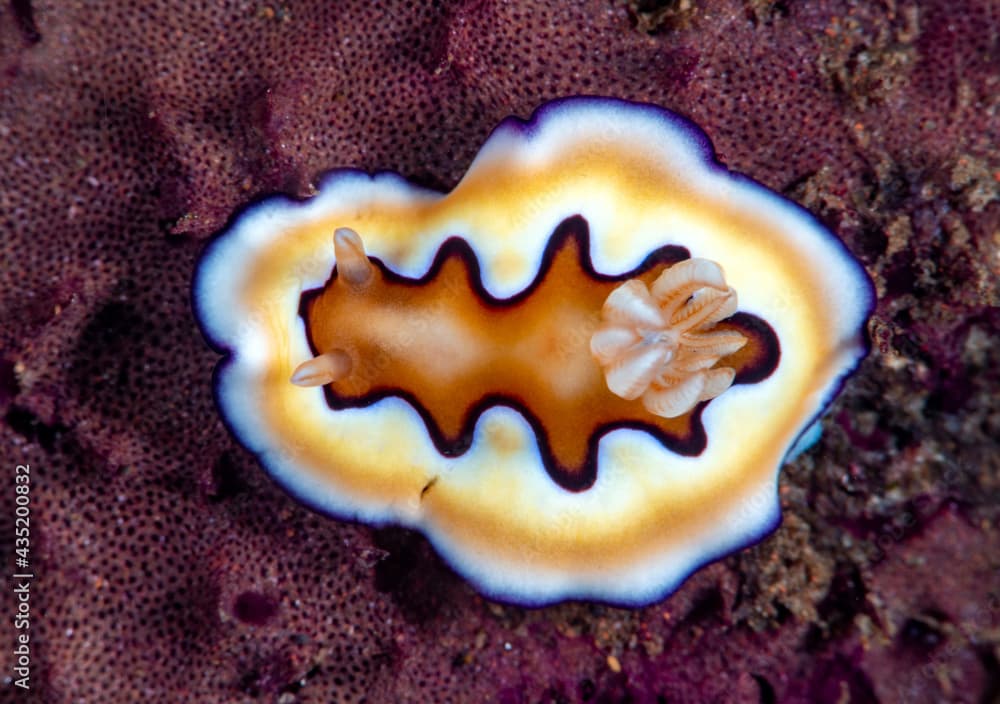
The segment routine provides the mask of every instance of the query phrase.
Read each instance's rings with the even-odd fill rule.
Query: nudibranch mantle
[[[803,209],[716,162],[708,138],[688,120],[661,108],[605,98],[570,98],[543,105],[527,122],[509,117],[492,133],[460,182],[449,194],[419,188],[392,174],[337,170],[326,176],[316,196],[301,203],[277,196],[248,208],[208,247],[196,273],[193,304],[207,338],[228,354],[216,371],[216,398],[229,428],[285,489],[318,511],[375,524],[397,523],[421,530],[457,571],[491,596],[528,604],[586,597],[623,604],[646,604],[675,589],[695,568],[766,536],[780,520],[776,478],[785,455],[828,404],[868,349],[863,328],[874,302],[871,282],[840,241]],[[579,258],[603,301],[607,291],[644,276],[646,285],[684,259],[708,260],[719,272],[701,267],[724,300],[709,323],[739,307],[736,316],[720,322],[727,343],[701,360],[713,388],[691,398],[692,408],[668,399],[673,420],[656,420],[600,424],[589,444],[568,438],[567,446],[589,447],[588,470],[573,468],[560,480],[558,438],[551,438],[533,407],[573,387],[571,378],[537,384],[537,399],[523,392],[492,396],[464,418],[469,426],[456,442],[415,394],[386,388],[377,375],[424,333],[448,355],[442,362],[427,357],[442,379],[476,355],[467,324],[451,313],[447,296],[375,355],[388,361],[358,359],[357,340],[332,353],[337,375],[363,370],[372,394],[347,398],[334,382],[300,387],[303,364],[329,350],[315,347],[322,335],[337,337],[339,323],[319,333],[317,294],[338,284],[334,233],[372,259],[378,279],[417,291],[453,262],[466,265],[468,283],[483,310],[499,315],[540,294],[558,258],[557,236],[580,247]],[[601,378],[602,364],[590,355],[592,337],[602,324],[599,303],[590,316],[568,327],[554,310],[553,342],[574,347],[565,374]],[[358,319],[352,326],[380,341],[393,335],[380,317]],[[566,292],[581,307],[597,299],[589,289]],[[464,287],[452,287],[456,308],[468,309]],[[623,401],[602,386],[604,411]],[[753,354],[735,352],[745,335]]]

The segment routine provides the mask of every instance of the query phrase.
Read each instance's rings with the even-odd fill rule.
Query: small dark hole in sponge
[[[277,612],[278,606],[274,600],[267,596],[258,592],[248,591],[239,595],[234,602],[233,609],[234,616],[240,621],[258,626],[264,625],[272,619]]]
[[[30,0],[11,0],[11,7],[13,11],[15,19],[24,38],[29,44],[35,44],[41,41],[41,36],[34,18],[33,8]]]
[[[755,674],[752,676],[759,688],[759,700],[760,704],[775,704],[776,700],[776,696],[774,688],[764,676]]]
[[[14,399],[20,392],[20,384],[15,369],[15,363],[7,359],[0,359],[0,405],[4,405]]]
[[[909,618],[900,630],[899,639],[903,647],[921,654],[927,654],[934,650],[943,641],[943,636],[939,629],[930,623],[917,618]]]

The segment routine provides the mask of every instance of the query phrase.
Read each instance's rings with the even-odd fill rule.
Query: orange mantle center
[[[536,278],[528,288],[510,299],[496,300],[483,289],[476,258],[466,241],[453,238],[443,245],[428,273],[419,280],[400,277],[376,260],[373,279],[358,290],[338,277],[336,269],[324,288],[303,295],[302,312],[314,355],[343,349],[354,364],[349,376],[324,388],[332,408],[365,406],[390,395],[407,399],[422,416],[439,451],[448,456],[460,455],[470,447],[477,419],[488,408],[500,405],[516,408],[533,426],[548,473],[560,486],[574,491],[590,487],[596,475],[597,442],[608,431],[625,426],[647,430],[672,451],[687,455],[701,453],[707,441],[700,419],[702,404],[680,418],[666,419],[649,414],[638,400],[626,401],[608,390],[602,370],[590,353],[589,341],[600,322],[601,309],[610,292],[627,279],[638,278],[649,284],[668,266],[688,257],[681,247],[656,249],[637,270],[613,277],[596,274],[589,260],[587,223],[579,216],[565,220],[551,237]],[[717,363],[736,369],[736,384],[758,382],[774,370],[779,355],[777,337],[762,319],[740,313],[718,324],[717,329],[738,329],[749,341],[741,350]]]

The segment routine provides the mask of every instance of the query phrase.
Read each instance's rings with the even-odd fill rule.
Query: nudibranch
[[[796,441],[822,412],[868,349],[863,327],[874,303],[871,282],[840,241],[799,206],[718,164],[706,135],[686,119],[659,107],[601,98],[569,98],[544,105],[527,121],[509,117],[494,130],[456,188],[445,194],[419,188],[392,174],[339,170],[326,175],[317,195],[301,203],[275,196],[246,209],[206,250],[195,277],[194,304],[207,339],[227,354],[215,373],[217,402],[230,429],[284,489],[321,512],[374,524],[395,523],[421,530],[453,567],[487,595],[535,605],[574,597],[641,605],[667,594],[697,567],[762,538],[778,523],[777,471]]]

